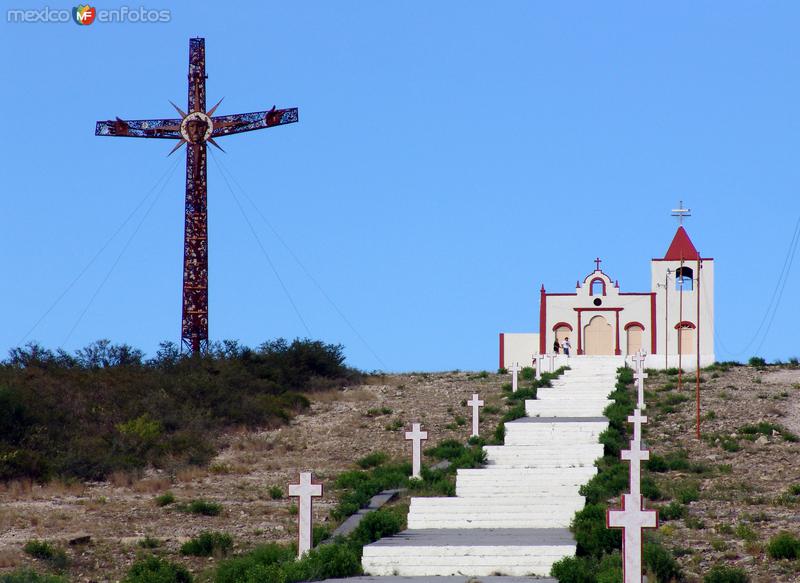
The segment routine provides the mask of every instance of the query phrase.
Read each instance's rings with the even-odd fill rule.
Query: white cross
[[[631,440],[630,445],[631,449],[621,451],[621,459],[626,460],[630,462],[629,479],[629,488],[632,494],[637,496],[641,494],[641,462],[649,459],[649,450],[641,450],[641,442]]]
[[[516,392],[518,387],[518,374],[521,369],[519,363],[515,362],[510,366],[508,370],[512,375],[512,392]]]
[[[484,401],[479,399],[479,394],[473,394],[471,400],[466,403],[472,407],[472,436],[476,437],[479,436],[479,407],[484,406]]]
[[[641,443],[641,426],[643,423],[647,423],[648,418],[641,415],[641,411],[637,408],[632,416],[628,416],[627,421],[633,424],[634,428],[634,435],[633,440]]]
[[[535,366],[535,371],[536,375],[535,376],[536,380],[541,380],[541,375],[545,357],[547,356],[540,354],[534,356]]]
[[[644,401],[644,379],[648,378],[648,374],[643,372],[637,372],[633,375],[637,382],[638,396],[638,400],[637,407],[640,409],[646,409],[646,404]]]
[[[405,432],[405,440],[412,440],[412,474],[411,478],[421,479],[421,442],[427,439],[429,433],[420,430],[420,423],[412,423],[412,431],[408,432]]]
[[[300,484],[289,484],[289,496],[295,497],[299,497],[299,511],[298,516],[299,524],[298,547],[298,557],[300,557],[312,548],[312,497],[318,497],[323,495],[323,485],[312,483],[312,472],[300,472]]]
[[[635,372],[643,372],[643,365],[647,357],[640,351],[630,358],[635,365]]]
[[[552,355],[546,355],[549,360],[549,372],[554,373],[555,371],[555,361],[558,355],[554,354],[550,354]]]
[[[658,513],[654,510],[644,510],[642,495],[622,494],[622,509],[607,509],[607,527],[612,528],[623,528],[623,583],[642,583],[642,529],[646,528],[653,529],[658,527]]]

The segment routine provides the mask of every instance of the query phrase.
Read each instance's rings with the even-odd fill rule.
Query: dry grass
[[[15,553],[9,550],[0,550],[0,568],[12,568],[17,567],[20,563],[19,556]]]
[[[195,466],[189,466],[179,470],[176,474],[176,480],[180,482],[190,482],[207,477],[208,473],[205,469]]]
[[[135,492],[142,493],[156,493],[165,491],[171,487],[172,481],[166,477],[159,478],[149,478],[140,480],[134,483],[132,487]]]

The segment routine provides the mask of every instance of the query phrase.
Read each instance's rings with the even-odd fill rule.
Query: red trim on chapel
[[[626,331],[630,328],[632,327],[637,326],[643,330],[645,329],[644,325],[639,322],[635,321],[633,321],[628,323],[624,326],[624,330]]]
[[[675,326],[675,329],[684,328],[695,329],[696,327],[694,323],[687,321],[680,321],[682,322],[678,322]]]
[[[544,286],[542,284],[540,292],[540,308],[539,339],[540,343],[539,348],[539,354],[546,354],[546,295],[547,297]]]
[[[651,325],[651,354],[657,354],[657,336],[656,299],[656,293],[652,291],[651,296],[651,319],[650,317]]]
[[[573,331],[573,327],[568,323],[564,322],[557,322],[552,328],[553,332],[555,332],[558,328],[565,327],[571,332]]]
[[[593,297],[593,286],[594,282],[598,281],[602,283],[602,295],[605,296],[606,294],[606,284],[605,280],[600,277],[594,277],[589,284],[589,295]]]
[[[504,333],[499,333],[499,369],[504,368]]]

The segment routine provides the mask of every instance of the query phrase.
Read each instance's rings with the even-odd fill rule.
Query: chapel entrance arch
[[[614,355],[614,340],[612,327],[604,317],[600,315],[595,315],[584,328],[584,354],[589,355]]]
[[[627,354],[631,355],[636,353],[642,349],[643,327],[637,324],[626,326],[627,340]]]

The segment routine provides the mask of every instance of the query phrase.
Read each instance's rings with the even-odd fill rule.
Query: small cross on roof
[[[691,216],[691,209],[684,208],[684,204],[682,200],[679,200],[679,209],[672,209],[672,216],[678,218],[679,224],[682,226],[684,218],[687,218]]]

